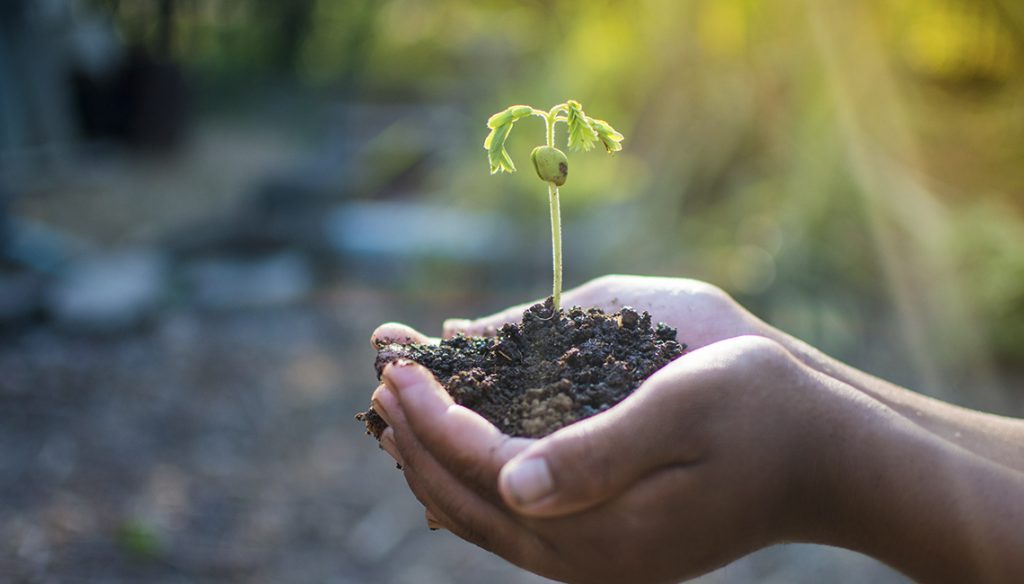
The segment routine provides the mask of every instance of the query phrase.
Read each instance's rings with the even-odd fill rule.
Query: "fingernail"
[[[554,482],[547,463],[543,458],[529,458],[525,460],[513,462],[503,468],[500,474],[500,479],[504,489],[521,505],[530,505],[539,501],[554,492]]]
[[[394,460],[400,469],[403,464],[403,461],[395,440],[393,428],[387,428],[381,435],[380,444],[381,448],[385,450]]]
[[[403,389],[428,381],[425,374],[425,370],[420,367],[416,367],[414,362],[404,359],[400,359],[386,366],[382,374],[382,379],[387,386],[397,394]]]
[[[371,406],[390,427],[391,423],[391,418],[389,413],[383,403],[384,400],[380,397],[383,393],[391,391],[384,385],[380,385],[374,392],[371,399]]]
[[[430,511],[429,509],[425,509],[425,517],[428,527],[431,531],[435,531],[444,527]]]

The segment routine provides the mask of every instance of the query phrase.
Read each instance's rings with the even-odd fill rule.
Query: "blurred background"
[[[544,140],[539,120],[523,120],[508,144],[521,173],[491,177],[482,144],[487,116],[515,102],[547,108],[570,97],[626,134],[621,154],[572,154],[573,176],[562,192],[567,286],[610,272],[697,277],[721,285],[767,321],[861,368],[945,400],[1011,415],[1024,409],[1024,5],[1012,0],[831,1],[665,0],[558,2],[548,0],[0,0],[0,542],[0,579],[7,581],[540,582],[444,532],[430,533],[401,476],[351,416],[366,406],[375,383],[368,334],[383,320],[401,320],[435,334],[446,316],[474,316],[549,293],[550,247],[546,191],[529,167],[529,150]],[[705,582],[903,581],[885,567],[853,553],[803,545],[771,548],[705,577]]]

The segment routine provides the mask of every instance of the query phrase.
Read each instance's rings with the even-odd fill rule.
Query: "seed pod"
[[[562,186],[566,181],[568,173],[568,164],[566,155],[559,149],[547,146],[539,146],[532,151],[531,157],[535,169],[539,177],[546,182],[551,182],[558,186]]]

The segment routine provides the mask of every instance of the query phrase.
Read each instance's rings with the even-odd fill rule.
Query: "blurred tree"
[[[583,225],[578,216],[613,217],[624,240],[595,253],[594,270],[626,265],[644,271],[701,276],[721,283],[810,340],[849,352],[872,350],[858,342],[870,327],[898,323],[909,352],[934,352],[936,378],[957,367],[984,367],[985,340],[1000,326],[976,307],[954,253],[959,224],[982,199],[1001,199],[1019,223],[1024,201],[1024,6],[1017,0],[913,0],[854,4],[751,0],[660,0],[569,2],[498,0],[389,0],[272,2],[268,0],[155,0],[127,2],[95,0],[115,12],[127,37],[152,41],[161,14],[174,13],[169,49],[204,85],[204,95],[233,113],[241,104],[289,92],[341,103],[405,104],[423,111],[440,102],[478,121],[506,103],[549,103],[571,94],[620,124],[629,146],[611,162],[582,158],[563,202],[567,225]],[[496,210],[525,222],[537,216],[529,176],[490,183],[478,152],[485,127],[452,123],[449,145],[410,189],[473,208]],[[367,147],[413,142],[412,122],[404,119]],[[526,159],[529,145],[512,144],[512,157]],[[368,186],[364,198],[380,194]]]
[[[317,0],[292,0],[285,2],[274,0],[261,0],[260,11],[264,13],[264,18],[277,25],[275,32],[276,40],[274,51],[270,56],[277,71],[283,74],[294,74],[299,65],[303,47],[312,27],[312,16]]]

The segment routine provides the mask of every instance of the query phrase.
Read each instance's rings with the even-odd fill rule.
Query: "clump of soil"
[[[375,365],[379,378],[386,365],[399,359],[408,359],[419,363],[431,371],[456,402],[476,411],[506,434],[523,437],[542,437],[572,423],[608,409],[628,396],[650,375],[683,353],[686,347],[676,341],[676,330],[662,323],[652,326],[650,314],[626,307],[609,315],[597,308],[585,309],[577,307],[553,315],[551,298],[533,306],[524,313],[523,322],[504,324],[493,337],[467,337],[459,335],[435,345],[417,344],[388,344],[379,347]],[[365,423],[368,433],[378,438],[387,425],[372,408],[355,417]]]

